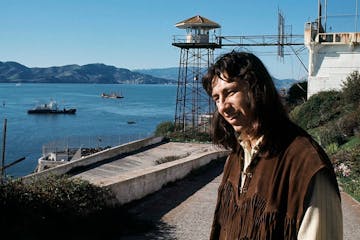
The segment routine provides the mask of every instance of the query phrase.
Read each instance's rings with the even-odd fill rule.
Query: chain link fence
[[[81,156],[85,156],[102,150],[134,141],[146,138],[153,136],[149,134],[133,134],[131,135],[127,135],[97,136],[71,136],[60,139],[55,140],[45,144],[42,147],[42,156],[48,156],[51,154],[61,154],[66,160],[70,160],[75,153],[81,151]]]

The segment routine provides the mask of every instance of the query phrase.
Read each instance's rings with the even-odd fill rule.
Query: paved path
[[[360,239],[360,203],[355,200],[347,194],[343,192],[341,193],[342,197],[343,221],[344,223],[344,239],[347,240],[356,240]]]
[[[122,175],[126,172],[142,169],[156,165],[162,162],[164,162],[184,158],[194,154],[216,151],[216,148],[211,144],[188,143],[174,142],[170,142],[159,144],[155,147],[151,146],[143,148],[137,151],[122,155],[121,155],[115,159],[110,159],[91,165],[87,167],[83,167],[76,172],[71,174],[73,178],[80,178],[88,181],[96,185],[102,185],[103,182],[108,182],[117,177]]]
[[[200,172],[176,183],[164,188],[155,194],[154,194],[128,206],[129,211],[136,215],[141,219],[145,220],[149,220],[155,223],[156,227],[153,231],[145,233],[139,233],[135,235],[121,237],[120,239],[129,240],[157,239],[198,240],[204,240],[208,239],[217,195],[217,191],[221,178],[221,174],[223,162],[214,164]],[[342,193],[343,214],[344,222],[344,240],[356,240],[360,239],[360,204],[346,194]]]

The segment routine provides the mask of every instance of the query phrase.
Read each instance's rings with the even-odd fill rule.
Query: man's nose
[[[230,106],[230,105],[229,103],[225,101],[221,101],[220,103],[219,101],[218,107],[218,111],[221,113],[226,113]]]

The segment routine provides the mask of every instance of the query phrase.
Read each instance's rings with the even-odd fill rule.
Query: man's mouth
[[[234,114],[230,115],[227,117],[228,121],[233,121],[237,120],[238,116],[238,114]]]

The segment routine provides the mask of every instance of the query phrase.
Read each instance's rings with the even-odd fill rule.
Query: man
[[[241,239],[296,239],[317,240],[342,239],[343,232],[340,194],[335,174],[332,165],[323,149],[302,129],[289,120],[269,73],[259,58],[250,53],[234,51],[223,55],[208,70],[207,74],[203,78],[203,86],[216,103],[217,108],[213,118],[214,124],[212,136],[214,143],[232,150],[224,166],[223,178],[218,191],[218,197],[210,239],[226,239],[230,240]]]

